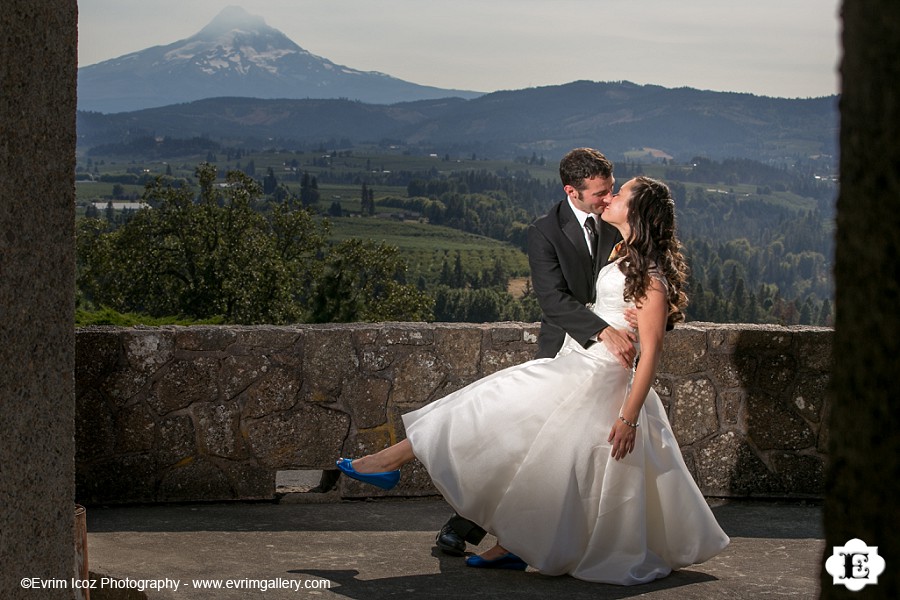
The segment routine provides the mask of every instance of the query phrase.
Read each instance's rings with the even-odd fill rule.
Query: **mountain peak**
[[[362,72],[311,54],[274,27],[268,26],[263,18],[249,13],[240,6],[232,5],[223,9],[197,34],[164,46],[157,46],[98,64],[79,69],[78,92],[79,108],[85,110],[124,111],[222,96],[272,98],[344,98],[376,103],[387,103],[453,96],[476,97],[478,92],[447,90],[414,84],[376,72]]]
[[[216,15],[199,33],[199,35],[217,35],[237,29],[260,29],[268,27],[263,17],[250,14],[240,6],[232,5],[225,8]]]

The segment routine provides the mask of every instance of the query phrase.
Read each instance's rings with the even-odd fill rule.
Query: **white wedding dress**
[[[457,513],[496,535],[500,544],[546,575],[570,574],[582,580],[628,585],[646,582],[668,575],[673,569],[705,561],[720,552],[729,542],[688,471],[657,393],[652,388],[640,413],[635,450],[619,461],[613,460],[607,439],[625,398],[632,372],[623,368],[599,342],[585,349],[569,337],[554,359],[538,359],[497,372],[420,409],[402,416],[415,456],[425,465],[436,486]],[[625,328],[624,276],[614,262],[599,273],[594,311],[614,327]]]

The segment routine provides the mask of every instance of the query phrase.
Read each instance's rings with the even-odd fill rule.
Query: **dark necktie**
[[[584,227],[588,234],[590,252],[592,257],[596,255],[597,247],[597,232],[594,218],[590,216],[584,220]]]

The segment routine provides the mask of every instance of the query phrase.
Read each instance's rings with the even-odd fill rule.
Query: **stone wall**
[[[335,458],[367,453],[404,438],[401,414],[439,398],[483,376],[533,357],[537,332],[536,324],[445,324],[393,323],[282,327],[237,327],[87,328],[76,333],[76,436],[77,496],[83,503],[144,502],[273,498],[276,470],[324,470],[326,486],[333,481]],[[762,497],[819,497],[823,494],[825,390],[830,367],[832,330],[693,323],[669,332],[656,388],[664,402],[687,463],[704,493],[711,496]],[[415,462],[406,466],[400,487],[385,493],[343,478],[339,480],[340,497],[436,494],[422,466]]]

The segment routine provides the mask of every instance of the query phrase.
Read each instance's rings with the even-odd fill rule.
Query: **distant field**
[[[76,194],[76,201],[82,201],[86,202],[95,201],[106,201],[111,198],[114,184],[106,182],[77,181],[75,186]],[[142,185],[121,185],[126,195],[135,195],[139,198],[143,194],[144,188]]]
[[[497,257],[501,258],[511,276],[527,276],[529,272],[526,254],[514,247],[498,241],[444,227],[409,221],[401,222],[386,218],[371,218],[345,217],[328,219],[332,222],[332,239],[336,241],[357,238],[381,242],[398,247],[410,268],[410,274],[416,277],[420,274],[431,276],[439,274],[446,259],[452,269],[455,263],[456,252],[460,253],[461,260],[467,272],[488,270],[492,268]]]

